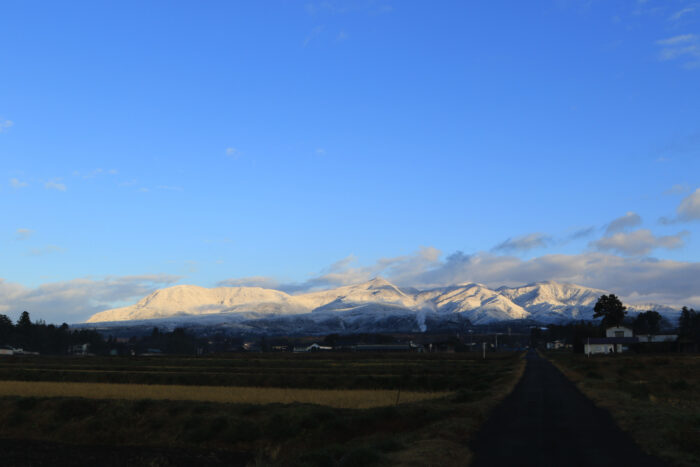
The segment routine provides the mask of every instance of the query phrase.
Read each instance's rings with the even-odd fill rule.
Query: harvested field
[[[167,356],[130,358],[14,357],[0,359],[0,442],[6,459],[24,459],[29,454],[35,463],[62,464],[98,457],[102,446],[116,464],[159,465],[190,465],[189,458],[199,465],[267,465],[271,466],[400,465],[465,465],[470,458],[469,439],[487,417],[491,408],[511,390],[524,370],[524,360],[519,353],[489,354],[485,361],[477,354],[335,354],[297,355],[289,353],[188,357]]]
[[[95,399],[114,399],[137,400],[144,399],[167,400],[183,400],[225,403],[262,404],[278,403],[287,404],[297,403],[314,404],[338,408],[361,409],[415,402],[449,396],[450,392],[424,392],[389,390],[332,390],[284,388],[192,386],[64,382],[0,381],[0,396],[45,397],[77,397]]]
[[[485,361],[476,353],[450,354],[305,354],[273,353],[269,354],[238,354],[216,357],[196,357],[172,356],[120,358],[96,357],[22,357],[0,358],[0,380],[112,383],[179,385],[338,389],[368,389],[411,390],[435,392],[458,390],[476,384],[489,384],[496,374],[491,366],[503,356],[495,355]]]

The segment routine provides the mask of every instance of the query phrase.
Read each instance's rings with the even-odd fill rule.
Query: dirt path
[[[524,375],[512,393],[499,405],[474,439],[472,446],[475,456],[473,466],[612,466],[619,467],[627,465],[661,466],[665,464],[643,453],[631,439],[617,427],[608,412],[598,408],[586,397],[549,362],[532,351],[527,356],[527,365]]]

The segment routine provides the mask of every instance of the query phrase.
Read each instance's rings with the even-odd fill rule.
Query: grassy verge
[[[304,367],[321,369],[315,381],[338,381],[343,388],[343,378],[355,378],[352,368],[371,368],[376,380],[387,374],[394,374],[401,385],[400,404],[395,405],[397,390],[367,387],[360,390],[281,389],[269,387],[252,390],[268,397],[255,403],[198,401],[202,386],[177,386],[191,400],[175,400],[171,397],[149,398],[145,391],[110,399],[100,398],[103,390],[98,385],[127,387],[123,384],[83,383],[96,392],[90,397],[67,397],[56,390],[76,383],[46,382],[38,396],[0,396],[0,438],[44,443],[49,457],[53,444],[70,446],[70,451],[78,453],[102,446],[146,449],[141,459],[148,465],[148,448],[162,452],[229,452],[251,465],[294,466],[404,465],[465,465],[470,457],[467,445],[469,438],[486,418],[490,409],[511,390],[525,367],[522,355],[502,353],[484,361],[468,356],[444,356],[440,358],[381,358],[387,365],[377,365],[374,357],[358,356],[327,361],[307,359]],[[320,405],[322,393],[359,396],[370,400],[378,394],[389,394],[394,403],[385,406],[356,409]],[[465,376],[456,371],[453,376],[462,386],[441,397],[424,391],[422,368],[429,374],[455,367],[464,369]],[[312,403],[282,401],[270,403],[289,392],[309,395]],[[280,362],[260,362],[260,371],[266,373]],[[147,385],[139,390],[171,391],[176,388]],[[235,386],[214,388],[230,395],[243,389]],[[216,360],[201,368],[206,372],[214,365],[227,365],[227,360]],[[414,373],[411,380],[402,376],[406,366]],[[158,372],[160,363],[149,361],[150,371]],[[131,371],[129,362],[120,361],[124,371]],[[429,399],[411,401],[412,394]],[[45,361],[35,360],[33,365],[45,365]],[[75,364],[93,364],[85,359]],[[0,388],[11,383],[0,380]]]
[[[646,451],[677,465],[690,466],[700,465],[700,357],[674,354],[661,356],[637,355],[596,356],[588,358],[583,355],[550,352],[545,355],[596,404],[609,410],[622,429],[630,433],[637,443]]]

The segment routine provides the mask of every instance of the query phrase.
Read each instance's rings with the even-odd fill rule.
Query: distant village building
[[[361,344],[355,345],[353,350],[360,352],[424,352],[424,346],[410,342],[407,344]]]
[[[616,326],[614,327],[610,327],[606,329],[606,338],[616,338],[633,337],[633,330],[629,328],[620,326]]]
[[[330,351],[334,348],[330,346],[322,346],[316,343],[314,343],[308,346],[294,346],[293,351],[298,353],[301,352],[309,352],[326,351]]]
[[[675,342],[679,339],[677,334],[664,334],[662,335],[642,335],[636,337],[640,343],[654,343]]]
[[[564,341],[560,340],[554,340],[556,341],[551,341],[546,343],[546,349],[549,350],[557,350],[566,347],[566,343]]]
[[[606,337],[602,338],[588,338],[584,344],[584,353],[587,355],[598,354],[621,353],[627,351],[632,344],[636,344],[639,340],[633,334],[633,330],[629,328],[620,326],[606,328]]]
[[[89,343],[85,343],[83,344],[79,344],[73,345],[70,349],[70,353],[74,355],[89,355],[89,349],[90,345]]]
[[[244,342],[241,347],[243,351],[252,352],[262,352],[262,346],[257,342]]]

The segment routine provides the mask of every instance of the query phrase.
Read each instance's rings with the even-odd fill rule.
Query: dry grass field
[[[415,402],[449,396],[450,392],[428,392],[370,389],[365,390],[282,388],[164,385],[101,383],[0,381],[0,396],[45,397],[77,397],[95,399],[113,399],[136,400],[146,399],[159,400],[183,400],[225,403],[252,404],[269,404],[273,403],[290,404],[296,403],[315,404],[337,408],[362,409]]]
[[[620,426],[631,435],[644,450],[676,465],[691,466],[700,465],[700,356],[676,354],[660,355],[633,355],[595,356],[588,358],[582,355],[551,352],[545,355],[587,395],[598,405],[609,410]]]
[[[525,367],[521,353],[490,354],[485,362],[476,354],[321,354],[315,355],[271,354],[239,355],[203,358],[177,357],[130,358],[63,358],[43,357],[0,359],[0,445],[6,459],[31,454],[37,464],[58,459],[104,459],[106,454],[115,465],[263,465],[278,466],[465,465],[470,458],[468,443],[495,404],[512,389]]]

